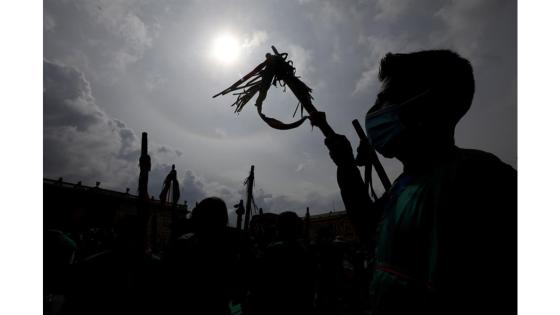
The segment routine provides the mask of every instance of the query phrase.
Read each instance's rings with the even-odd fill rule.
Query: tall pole
[[[138,213],[143,225],[143,235],[142,235],[145,253],[151,250],[151,246],[148,235],[150,234],[149,228],[150,216],[151,216],[149,204],[148,185],[149,172],[151,169],[151,159],[148,153],[148,145],[147,132],[142,133],[141,151],[141,155],[139,159],[139,165],[140,171],[138,187]]]
[[[389,191],[392,185],[378,157],[374,148],[370,145],[370,159],[368,166],[372,165],[376,171],[386,191]],[[369,143],[367,136],[357,119],[353,119],[352,123],[361,141]],[[370,170],[366,170],[366,174],[371,174],[371,168],[368,169]]]
[[[252,207],[253,195],[254,173],[254,165],[251,166],[250,174],[246,181],[247,189],[247,197],[245,211],[245,216],[244,229],[248,232],[251,215]]]
[[[147,133],[143,131],[142,136],[141,151],[141,155],[139,161],[140,174],[139,176],[138,193],[139,199],[144,200],[149,200],[148,191],[148,183],[149,173],[151,169],[151,159],[148,153],[148,144]]]
[[[304,237],[307,244],[309,243],[310,239],[310,216],[309,207],[307,207],[304,221],[304,233],[305,231]]]

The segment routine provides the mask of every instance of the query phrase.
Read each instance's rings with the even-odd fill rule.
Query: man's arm
[[[365,242],[372,241],[378,221],[381,217],[381,210],[373,203],[368,194],[368,189],[362,178],[353,155],[351,144],[345,136],[337,134],[325,138],[325,144],[333,161],[337,166],[337,180],[348,216],[361,240]],[[324,112],[315,112],[310,114],[311,125],[318,126],[327,120]]]
[[[349,218],[353,224],[360,239],[366,242],[371,241],[374,234],[377,223],[380,217],[381,212],[372,201],[369,196],[367,187],[362,178],[354,158],[351,145],[345,136],[341,135],[336,135],[325,139],[325,143],[329,150],[330,155],[337,166],[337,180],[341,193],[342,198]]]

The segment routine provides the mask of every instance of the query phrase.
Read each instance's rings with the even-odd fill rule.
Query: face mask
[[[373,112],[367,115],[365,124],[367,132],[368,138],[375,149],[380,153],[386,155],[389,144],[393,143],[396,138],[401,135],[404,128],[399,118],[400,108],[396,109],[388,110],[379,113],[377,112]]]
[[[428,93],[430,91],[425,91],[402,103],[388,106],[379,110],[367,114],[365,124],[367,132],[368,138],[375,149],[380,153],[385,156],[389,153],[391,144],[402,134],[405,128],[401,122],[400,115],[404,106],[409,104]]]

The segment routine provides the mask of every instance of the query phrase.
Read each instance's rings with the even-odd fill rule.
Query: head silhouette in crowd
[[[217,197],[210,197],[201,201],[192,211],[192,217],[195,233],[199,235],[206,235],[210,236],[218,234],[226,230],[228,219],[227,208],[225,202],[221,199]]]
[[[299,239],[302,235],[302,231],[303,223],[301,218],[295,213],[290,211],[286,211],[281,213],[278,217],[277,224],[278,236],[280,240],[285,241],[291,241]]]

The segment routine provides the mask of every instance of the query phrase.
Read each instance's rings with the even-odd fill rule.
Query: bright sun
[[[241,50],[241,45],[238,39],[233,35],[229,33],[222,33],[214,39],[212,50],[212,57],[222,64],[227,65],[233,64],[238,58]]]

